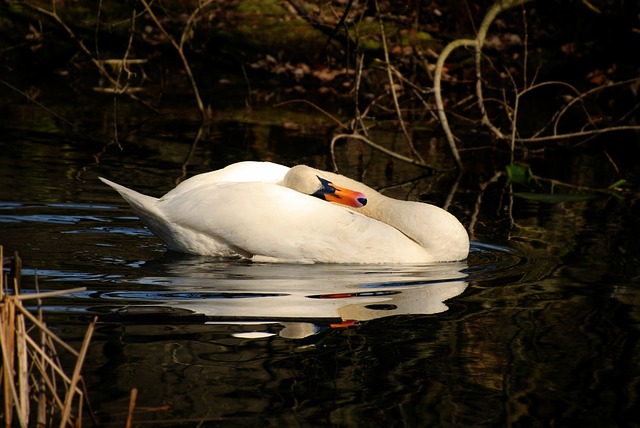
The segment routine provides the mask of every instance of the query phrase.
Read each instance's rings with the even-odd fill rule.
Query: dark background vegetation
[[[284,87],[299,85],[309,88],[333,84],[336,91],[347,94],[350,87],[321,75],[319,71],[330,69],[355,68],[357,53],[366,53],[365,61],[369,68],[382,58],[375,1],[354,2],[343,25],[337,27],[349,1],[258,1],[222,0],[208,3],[198,10],[198,2],[166,1],[149,3],[167,32],[178,41],[190,15],[197,12],[187,31],[185,53],[200,86],[215,86],[221,76],[238,79],[249,79],[252,85],[276,83]],[[128,48],[128,57],[149,60],[145,70],[155,90],[170,91],[171,75],[182,75],[183,67],[173,48],[140,2],[4,1],[0,7],[2,79],[22,88],[55,79],[75,88],[86,79],[94,83],[97,70],[77,44],[81,40],[97,60],[124,58]],[[564,81],[582,89],[638,77],[640,64],[640,7],[636,1],[549,0],[529,2],[501,14],[491,28],[485,52],[495,71],[488,85],[511,86],[503,77],[507,69],[517,80],[522,78],[524,49],[528,55],[527,73],[540,79]],[[430,85],[428,65],[433,63],[443,45],[454,39],[473,37],[484,15],[493,1],[377,1],[385,25],[393,62],[412,81],[424,86]],[[469,91],[473,74],[469,54],[462,51],[455,54],[447,63],[449,78]],[[73,33],[76,39],[50,16],[45,15],[32,6],[56,12]],[[214,102],[215,90],[211,87],[204,97],[208,103]],[[621,102],[631,95],[619,94],[615,99]],[[146,98],[160,97],[159,92],[145,94]]]
[[[339,133],[368,135],[368,129],[397,129],[404,124],[405,138],[413,150],[400,152],[426,166],[446,170],[456,166],[453,158],[446,162],[426,160],[425,134],[444,142],[433,95],[435,63],[444,46],[453,40],[475,37],[484,16],[496,2],[442,1],[264,1],[238,0],[204,1],[54,2],[36,1],[2,1],[0,16],[2,108],[11,109],[12,101],[38,103],[63,128],[119,147],[144,125],[171,114],[173,124],[198,128],[201,121],[230,116],[242,121],[264,106],[274,115],[260,120],[277,122],[286,129],[301,129],[306,125],[290,112],[323,110],[328,123],[313,131],[330,138]],[[476,94],[476,68],[471,47],[458,48],[447,58],[442,71],[442,97],[450,125],[463,159],[486,147],[507,154],[496,163],[503,172],[507,163],[527,168],[542,151],[576,147],[605,152],[602,159],[618,172],[595,187],[605,187],[626,176],[621,170],[637,156],[638,96],[640,64],[640,5],[634,1],[551,0],[526,2],[501,12],[492,23],[483,47],[481,86],[487,110],[484,118]],[[113,110],[113,126],[97,125],[104,110]],[[51,106],[60,100],[87,108],[81,112]],[[209,139],[202,127],[195,140]],[[595,138],[603,134],[623,136],[604,139]],[[557,154],[544,161],[566,160]],[[123,68],[122,60],[134,60]],[[444,143],[439,153],[448,152]]]
[[[200,12],[187,46],[190,62],[204,73],[226,69],[235,73],[242,62],[251,63],[269,54],[283,62],[305,62],[312,67],[334,64],[346,65],[356,52],[366,50],[375,58],[379,53],[367,43],[358,44],[352,36],[348,42],[343,28],[338,28],[330,48],[323,50],[328,37],[334,33],[339,20],[347,5],[348,1],[264,1],[219,0],[208,5]],[[623,80],[638,74],[640,39],[639,4],[633,1],[610,1],[551,0],[526,3],[526,27],[523,21],[525,14],[519,7],[500,17],[491,31],[496,36],[495,49],[489,49],[492,59],[508,63],[515,49],[508,42],[515,35],[522,40],[527,30],[530,55],[535,63],[544,64],[542,72],[558,80],[588,84],[589,74],[599,70],[606,72],[614,79]],[[2,66],[6,77],[41,78],[65,71],[88,60],[80,57],[77,42],[57,23],[30,7],[36,5],[51,10],[54,3],[61,18],[90,49],[104,58],[122,58],[130,35],[132,10],[138,11],[133,44],[133,57],[153,59],[163,55],[170,55],[165,67],[179,66],[167,42],[150,19],[139,2],[50,2],[35,1],[4,1],[1,6],[2,32]],[[447,41],[473,35],[493,1],[378,1],[381,14],[393,27],[388,36],[396,41],[400,33],[409,31],[429,33],[434,50]],[[183,29],[187,17],[197,9],[198,2],[163,1],[150,3],[172,35],[178,35]],[[347,25],[377,17],[374,2],[355,2],[348,15]],[[367,33],[364,37],[375,38],[380,36]],[[307,9],[295,8],[303,3]]]

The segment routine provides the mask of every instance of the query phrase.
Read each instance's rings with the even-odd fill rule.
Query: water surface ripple
[[[41,268],[34,268],[26,261],[23,274],[27,283],[37,276],[39,289],[43,291],[81,286],[87,290],[41,301],[41,309],[50,314],[99,315],[102,321],[135,322],[180,322],[263,321],[288,323],[290,336],[293,322],[312,323],[315,327],[302,329],[300,335],[321,330],[321,326],[345,323],[355,323],[397,315],[428,315],[447,311],[447,301],[462,294],[474,282],[516,275],[530,268],[526,258],[508,247],[472,242],[469,260],[461,262],[420,265],[339,265],[247,262],[239,259],[221,259],[183,255],[163,251],[162,247],[134,216],[123,215],[121,209],[99,204],[32,204],[0,203],[0,224],[37,225],[57,236],[58,245],[62,235],[65,242],[61,257]],[[130,250],[133,246],[140,247],[133,254]],[[142,259],[130,258],[142,254]]]

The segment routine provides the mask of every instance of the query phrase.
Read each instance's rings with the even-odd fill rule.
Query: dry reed
[[[95,317],[88,327],[81,348],[77,351],[67,344],[49,329],[43,320],[41,309],[35,316],[22,305],[25,300],[37,300],[39,307],[41,299],[85,290],[85,288],[77,288],[44,293],[38,292],[37,277],[35,283],[37,292],[23,293],[21,287],[21,261],[16,252],[11,262],[11,273],[5,276],[3,250],[0,245],[0,267],[2,271],[0,278],[0,346],[2,354],[2,365],[0,369],[0,377],[3,400],[2,413],[5,427],[15,426],[14,421],[21,427],[33,426],[35,412],[36,427],[47,427],[57,425],[63,428],[69,426],[80,427],[82,423],[82,411],[86,393],[81,386],[81,370],[96,322]],[[70,354],[76,361],[71,375],[66,374],[61,364],[59,351]]]

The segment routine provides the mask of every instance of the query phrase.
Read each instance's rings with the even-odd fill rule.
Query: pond
[[[468,169],[459,181],[452,173],[426,174],[354,144],[337,147],[342,172],[383,190],[388,195],[446,205],[471,231],[471,253],[467,261],[422,266],[259,263],[182,255],[170,252],[135,218],[119,195],[96,179],[100,175],[157,197],[174,187],[176,180],[242,160],[269,160],[291,165],[302,162],[330,169],[328,126],[315,112],[288,111],[308,118],[301,127],[281,121],[220,117],[212,123],[206,139],[191,147],[198,126],[178,114],[131,124],[119,148],[93,132],[63,131],[47,113],[27,102],[15,102],[11,108],[4,106],[0,144],[0,242],[8,255],[16,250],[23,259],[22,288],[46,291],[85,287],[79,291],[42,300],[40,307],[49,326],[76,350],[93,315],[99,318],[82,371],[91,406],[100,426],[123,426],[132,388],[138,389],[134,423],[139,426],[339,426],[343,427],[436,426],[629,426],[640,423],[640,299],[637,194],[593,196],[585,200],[556,199],[549,202],[515,197],[503,174],[492,177],[498,154],[491,150],[463,155]],[[531,160],[536,172],[566,181],[587,177],[594,188],[612,183],[600,150],[550,151]],[[59,110],[83,119],[83,129],[110,134],[109,113],[101,114],[79,105],[61,105]],[[446,146],[423,137],[421,149],[447,159]],[[632,183],[639,171],[635,161],[617,160]],[[398,135],[381,130],[378,139],[393,145]]]

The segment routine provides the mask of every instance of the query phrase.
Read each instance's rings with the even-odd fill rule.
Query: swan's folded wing
[[[169,249],[181,252],[193,254],[221,256],[226,257],[238,255],[234,250],[211,237],[192,230],[172,221],[163,210],[162,200],[142,194],[126,187],[101,177],[101,181],[115,189],[125,200],[130,206],[132,210],[140,219]]]
[[[275,184],[282,181],[290,168],[285,166],[269,162],[244,161],[232,164],[222,169],[208,172],[196,175],[184,181],[166,194],[161,199],[171,198],[190,191],[200,186],[209,187],[220,183],[231,182],[258,182]]]
[[[163,212],[171,222],[225,244],[244,255],[258,256],[281,260],[320,262],[382,263],[387,262],[429,262],[428,256],[420,246],[392,227],[339,206],[309,196],[281,186],[265,183],[220,183],[214,186],[198,187],[161,202]]]

